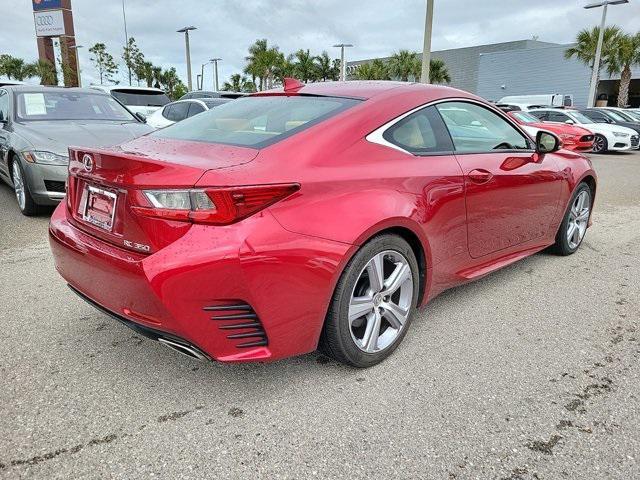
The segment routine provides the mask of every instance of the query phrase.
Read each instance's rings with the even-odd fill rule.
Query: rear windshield
[[[261,148],[277,142],[337,114],[358,103],[361,100],[334,97],[286,96],[244,97],[232,101],[153,133],[152,135],[163,138],[225,144]]]
[[[60,91],[34,92],[21,92],[16,94],[16,116],[19,121],[52,120],[92,120],[115,121],[136,121],[132,115],[116,101],[108,95],[98,93],[74,92],[61,90]]]
[[[165,93],[152,91],[128,90],[112,90],[111,94],[126,106],[143,106],[160,107],[170,103],[170,99]]]

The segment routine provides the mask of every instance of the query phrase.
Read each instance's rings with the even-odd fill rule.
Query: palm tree
[[[152,75],[152,82],[154,87],[156,88],[160,88],[162,83],[162,68],[158,66],[153,66],[151,67]]]
[[[255,91],[255,84],[249,79],[245,76],[240,74],[233,74],[223,85],[222,90],[226,91],[243,92],[251,92]]]
[[[617,103],[618,107],[626,107],[628,102],[629,92],[629,88],[632,74],[631,67],[640,63],[640,32],[635,35],[621,34],[614,39],[611,51],[607,57],[605,62],[609,75],[620,74],[621,76]]]
[[[40,59],[34,63],[28,65],[31,74],[29,76],[39,77],[41,85],[57,85],[58,82],[56,69],[54,65],[47,60]]]
[[[402,81],[408,81],[410,76],[416,78],[416,66],[419,64],[420,60],[417,53],[402,49],[392,55],[388,62],[389,72],[391,76],[398,78]]]
[[[451,78],[448,71],[447,67],[444,61],[440,59],[430,59],[429,82],[433,84],[438,84],[447,83],[447,84],[451,82]]]
[[[586,65],[593,69],[597,44],[600,31],[599,27],[594,27],[591,29],[583,29],[577,35],[575,45],[569,48],[565,52],[565,58],[569,59],[574,57]],[[596,80],[596,87],[599,82],[601,69],[603,65],[607,63],[609,57],[616,39],[621,33],[620,27],[615,26],[606,27],[604,31],[603,38],[602,50],[598,72],[598,76]]]
[[[334,80],[338,78],[333,78],[333,73],[332,62],[327,52],[323,51],[320,55],[315,57],[316,65],[316,71],[317,77],[323,81],[326,81],[330,79]]]
[[[297,78],[303,82],[314,81],[317,77],[317,70],[315,62],[315,57],[311,55],[309,49],[305,50],[301,49],[294,53],[294,73]]]
[[[12,80],[23,81],[27,78],[34,76],[32,68],[23,59],[4,54],[0,56],[0,74],[6,75],[8,79]]]
[[[357,79],[362,80],[389,80],[390,78],[388,66],[380,59],[376,59],[371,62],[365,63],[360,65],[357,69],[355,75]]]
[[[268,48],[266,39],[258,39],[249,48],[249,55],[244,59],[247,61],[247,65],[244,70],[244,72],[252,77],[254,84],[257,77],[259,80],[259,86],[261,91],[264,85],[263,80],[264,69],[261,63],[264,52],[266,52]]]

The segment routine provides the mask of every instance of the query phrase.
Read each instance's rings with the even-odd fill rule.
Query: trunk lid
[[[79,228],[114,245],[130,250],[145,253],[152,253],[175,241],[188,231],[192,224],[170,220],[144,217],[136,213],[131,207],[147,202],[141,191],[156,189],[191,189],[207,171],[227,168],[250,162],[257,156],[258,151],[254,149],[216,144],[189,142],[144,137],[108,150],[102,150],[71,147],[69,151],[69,174],[67,200],[67,214],[70,221]]]

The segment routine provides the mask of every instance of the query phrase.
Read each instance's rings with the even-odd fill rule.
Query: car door
[[[0,89],[0,174],[5,177],[9,177],[8,166],[8,151],[10,138],[9,125],[9,95],[6,89]]]
[[[562,178],[556,171],[556,163],[551,155],[540,155],[535,152],[533,142],[503,116],[483,105],[472,101],[446,101],[436,105],[448,129],[452,139],[456,158],[462,169],[465,182],[468,246],[471,257],[478,258],[518,246],[547,234],[559,202]]]

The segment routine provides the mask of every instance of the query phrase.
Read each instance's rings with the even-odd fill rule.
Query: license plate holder
[[[84,221],[89,223],[102,229],[111,232],[113,228],[115,216],[117,200],[117,194],[113,191],[97,187],[91,185],[87,185],[85,191],[85,201],[82,210],[82,217]]]

